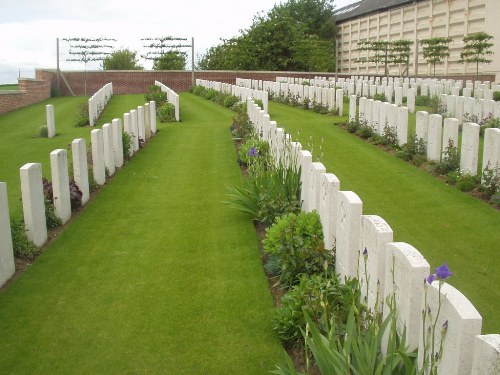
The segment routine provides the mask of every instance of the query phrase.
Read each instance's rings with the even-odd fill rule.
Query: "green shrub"
[[[242,187],[234,187],[230,189],[229,198],[225,203],[231,207],[250,214],[254,219],[268,226],[274,222],[275,218],[291,212],[299,212],[301,208],[300,192],[301,188],[300,174],[301,170],[291,166],[284,166],[282,162],[275,166],[269,163],[263,163],[254,165],[253,171],[245,181]]]
[[[486,129],[491,128],[500,128],[500,118],[494,118],[491,116],[482,121],[479,125],[480,125],[480,135],[483,136]]]
[[[53,194],[52,183],[45,178],[43,178],[42,181],[43,185],[44,201],[45,205],[46,223],[47,229],[53,229],[58,227],[62,225],[62,220],[56,215],[54,206],[53,201]]]
[[[360,125],[359,121],[355,120],[354,121],[350,121],[347,125],[347,131],[351,133],[356,133],[360,126]]]
[[[266,230],[266,235],[263,242],[264,250],[270,254],[275,254],[279,257],[280,269],[281,267],[280,280],[281,284],[288,287],[298,282],[302,274],[312,275],[323,271],[325,264],[332,267],[334,266],[334,258],[331,251],[324,248],[322,227],[319,216],[316,211],[307,213],[303,212],[297,213],[290,213],[277,218],[274,224]]]
[[[458,171],[460,166],[460,155],[457,148],[454,146],[454,142],[450,139],[446,148],[441,162],[435,163],[432,167],[432,172],[441,175],[445,175],[453,171]]]
[[[258,99],[256,99],[254,98],[253,100],[255,104],[257,104],[262,110],[264,107],[262,100]]]
[[[373,96],[373,100],[378,100],[382,102],[385,102],[386,100],[385,94],[376,94]]]
[[[233,107],[239,101],[238,97],[237,97],[233,95],[229,95],[224,98],[223,103],[224,107],[229,108]]]
[[[387,124],[385,124],[382,136],[382,144],[394,147],[396,147],[398,143],[397,138],[397,133],[396,129],[391,127]]]
[[[78,110],[76,115],[74,125],[75,123],[75,127],[82,127],[86,126],[90,124],[89,117],[89,115],[88,100],[85,100],[78,106]]]
[[[216,97],[218,93],[216,90],[212,89],[208,89],[204,91],[204,95],[205,99],[210,100],[214,100]]]
[[[83,194],[79,188],[73,178],[69,183],[70,193],[70,199],[71,207],[72,211],[74,211],[78,209],[78,208],[82,206],[82,198]]]
[[[337,324],[338,329],[334,334],[335,339],[340,339],[343,335],[348,316],[351,306],[359,306],[360,294],[357,279],[348,280],[342,284],[334,273],[328,271],[315,275],[303,275],[298,285],[293,286],[281,299],[280,304],[272,320],[272,326],[286,347],[298,345],[302,338],[302,332],[306,330],[305,310],[322,333],[328,333],[328,325],[324,323],[334,320]]]
[[[459,176],[456,183],[457,188],[462,191],[466,192],[471,191],[476,188],[480,181],[478,181],[478,177],[466,174],[464,174]]]
[[[238,138],[245,140],[253,136],[255,131],[253,126],[246,112],[242,110],[243,111],[238,111],[237,115],[233,117],[233,123],[230,128],[233,137]]]
[[[21,258],[32,260],[40,253],[40,249],[32,242],[27,238],[24,222],[21,218],[11,217],[11,232],[13,245],[14,255]]]
[[[500,101],[500,91],[497,91],[493,93],[493,100],[496,101]]]
[[[170,103],[166,102],[158,108],[158,117],[159,121],[163,123],[176,121],[175,120],[175,106]]]
[[[166,93],[162,91],[160,87],[156,85],[151,85],[148,87],[148,91],[145,95],[145,100],[146,102],[155,101],[156,105],[156,108],[160,108],[163,104],[167,102],[167,95]]]
[[[122,135],[122,141],[123,153],[124,159],[128,160],[130,157],[130,151],[132,147],[132,137],[127,132],[123,132]]]
[[[493,166],[492,168],[489,162],[484,169],[482,175],[482,182],[480,186],[479,185],[479,190],[485,193],[490,198],[495,195],[496,192],[500,191],[500,165]]]
[[[426,147],[424,142],[422,138],[417,139],[416,135],[413,135],[408,143],[404,144],[400,150],[396,154],[396,156],[401,158],[407,161],[413,161],[415,157],[419,156],[420,157],[425,157],[426,153]],[[425,160],[420,158],[419,161]]]
[[[429,96],[425,96],[418,95],[415,99],[415,105],[418,106],[429,106],[430,102],[430,98]]]
[[[358,128],[357,127],[356,133],[358,136],[364,139],[367,139],[373,136],[374,134],[374,130],[366,123],[368,122],[362,122]]]
[[[41,138],[47,138],[48,136],[48,129],[47,125],[41,125],[37,130],[37,136]]]
[[[51,87],[50,95],[52,99],[54,97],[59,97],[61,94],[61,92],[59,88],[55,87]]]
[[[239,152],[239,161],[244,164],[250,164],[252,160],[256,160],[257,158],[266,160],[269,154],[269,145],[267,142],[254,137],[255,138],[250,138],[245,141],[241,146]]]

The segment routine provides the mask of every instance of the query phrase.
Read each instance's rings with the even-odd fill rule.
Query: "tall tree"
[[[494,45],[489,41],[494,37],[484,32],[479,32],[477,33],[471,34],[463,38],[464,44],[463,50],[461,53],[461,62],[471,62],[476,63],[476,76],[479,77],[479,63],[489,63],[493,61],[486,57],[493,54],[490,48]]]
[[[449,48],[449,43],[453,40],[448,37],[433,37],[435,38],[424,39],[420,41],[423,48],[423,55],[427,62],[433,65],[433,74],[435,77],[435,67],[437,63],[441,63],[445,57],[450,57]]]
[[[259,70],[302,70],[331,71],[335,70],[334,51],[336,31],[331,0],[289,0],[286,2],[275,6],[266,14],[259,14],[255,16],[252,24],[247,30],[242,30],[241,34],[209,49],[203,57],[198,61],[198,67],[202,69]]]
[[[166,52],[162,55],[156,58],[155,59],[153,65],[153,70],[185,70],[186,65],[187,55],[185,52],[172,50]]]
[[[143,70],[144,68],[138,64],[137,53],[128,49],[120,49],[113,52],[109,55],[104,58],[103,63],[103,70]]]

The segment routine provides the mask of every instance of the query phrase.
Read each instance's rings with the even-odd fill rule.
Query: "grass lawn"
[[[0,84],[0,90],[19,90],[19,88],[18,84]]]
[[[3,373],[42,374],[266,374],[283,358],[279,340],[271,329],[272,299],[261,264],[257,238],[252,223],[247,216],[222,204],[227,192],[226,186],[236,184],[242,180],[229,130],[232,112],[205,100],[188,94],[181,94],[183,122],[168,125],[160,124],[157,136],[114,177],[30,268],[0,296],[0,367]],[[116,108],[122,113],[129,108]]]
[[[44,177],[51,179],[50,164],[50,152],[59,148],[67,148],[75,138],[86,138],[88,148],[90,144],[90,134],[92,127],[74,127],[74,121],[79,104],[87,100],[87,97],[56,97],[0,116],[0,130],[3,140],[0,144],[0,181],[7,182],[10,209],[13,214],[20,215],[22,211],[19,170],[24,164],[31,162],[41,162]],[[111,121],[113,117],[123,116],[123,112],[144,103],[144,95],[115,95],[111,100],[98,125]],[[50,139],[37,137],[37,129],[42,125],[46,124],[46,117],[45,108],[46,104],[53,104],[55,113],[56,137]]]
[[[363,213],[379,215],[387,221],[393,230],[395,240],[409,243],[420,251],[434,268],[447,261],[454,275],[450,280],[451,284],[460,290],[474,305],[483,317],[483,333],[500,333],[498,314],[500,310],[500,274],[497,270],[499,263],[497,256],[500,248],[500,213],[488,205],[443,183],[431,175],[362,140],[333,124],[341,119],[322,115],[272,102],[269,110],[271,118],[300,141],[305,149],[310,149],[313,143],[315,156],[319,153],[322,138],[323,163],[329,172],[336,174],[340,178],[342,190],[351,190],[357,193],[363,201]]]

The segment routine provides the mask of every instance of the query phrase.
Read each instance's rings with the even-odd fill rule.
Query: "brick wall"
[[[33,104],[50,98],[50,82],[40,79],[39,79],[38,75],[36,79],[32,79],[22,78],[18,79],[19,91],[0,91],[0,114],[3,114],[19,108]]]

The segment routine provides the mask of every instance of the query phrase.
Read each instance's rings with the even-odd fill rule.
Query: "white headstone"
[[[430,353],[438,352],[441,345],[441,330],[446,321],[447,329],[443,344],[442,353],[442,357],[438,365],[437,374],[462,375],[471,374],[474,349],[474,338],[481,333],[482,318],[468,299],[459,291],[450,285],[444,282],[439,289],[439,281],[434,281],[431,285],[427,285],[427,290],[426,297],[428,307],[424,306],[424,309],[431,312],[433,319],[426,317],[425,326],[421,327],[421,332],[427,332],[436,317],[438,309],[440,313],[436,323],[437,332],[435,332],[434,348],[429,348]],[[423,348],[423,339],[421,334],[418,353],[420,366],[422,366],[424,349]]]
[[[443,126],[442,123],[442,116],[437,114],[430,114],[429,117],[428,131],[427,146],[427,159],[433,161],[440,162],[441,160],[442,131]]]
[[[105,166],[107,169],[110,176],[114,175],[116,168],[114,157],[114,147],[113,132],[111,124],[107,123],[102,126],[103,135],[104,157]]]
[[[360,242],[359,275],[361,286],[361,294],[370,308],[374,310],[377,305],[380,312],[382,311],[384,294],[387,257],[387,244],[393,241],[393,232],[389,225],[381,217],[374,215],[362,215],[360,229]],[[368,288],[368,296],[366,294]]]
[[[132,148],[134,153],[138,151],[140,146],[139,141],[139,137],[138,118],[137,111],[135,110],[131,110],[130,113],[131,119],[132,139]]]
[[[423,282],[430,273],[430,268],[428,263],[421,253],[417,251],[414,247],[406,243],[400,242],[392,242],[387,245],[386,273],[385,280],[385,295],[384,302],[393,295],[397,314],[397,326],[400,336],[406,327],[406,335],[407,341],[410,351],[417,349],[419,344],[420,327],[423,305],[420,296],[424,296],[424,284]],[[384,305],[384,317],[388,316],[389,308]]]
[[[479,335],[474,338],[474,352],[472,366],[471,375],[498,375],[500,371],[500,334],[490,334],[488,335]]]
[[[84,205],[88,202],[89,198],[89,188],[88,169],[87,156],[86,141],[83,137],[72,141],[72,148],[73,170],[74,178],[75,182],[82,194],[81,201],[82,199],[82,205]]]
[[[310,184],[310,179],[311,179],[310,175],[312,159],[312,154],[307,150],[300,150],[299,152],[301,167],[301,181],[302,185],[301,192],[302,205],[303,211],[307,212],[311,212],[311,206],[309,194]]]
[[[484,147],[482,163],[482,167],[483,173],[487,166],[491,170],[499,172],[500,170],[500,129],[496,128],[486,128],[484,135]]]
[[[407,106],[410,113],[415,113],[415,104],[416,98],[415,89],[411,88],[409,88],[407,92]]]
[[[349,115],[349,122],[354,122],[356,119],[356,102],[357,98],[356,95],[350,95]]]
[[[124,162],[123,147],[122,128],[121,119],[117,118],[113,119],[111,124],[113,133],[114,152],[114,156],[115,164],[116,168],[121,168]]]
[[[150,115],[151,127],[151,131],[153,135],[156,134],[157,130],[156,108],[156,102],[154,101],[150,101],[149,104]]]
[[[55,121],[54,112],[54,108],[52,104],[48,104],[47,106],[46,104],[46,117],[48,134],[48,138],[53,138],[56,134]]]
[[[145,135],[145,126],[144,107],[142,106],[138,106],[137,109],[137,116],[138,122],[137,120],[139,135],[139,139],[143,141],[145,141],[146,140]]]
[[[478,124],[470,123],[464,123],[462,130],[462,142],[461,146],[460,167],[462,173],[473,175],[477,175],[478,165],[479,137],[480,127]]]
[[[67,222],[71,217],[71,206],[69,184],[68,166],[67,151],[63,149],[56,149],[50,153],[51,175],[52,179],[53,201],[56,215],[61,219],[63,224]]]
[[[313,162],[310,164],[309,185],[309,211],[315,210],[319,212],[320,195],[321,183],[321,175],[326,172],[325,166],[320,162]]]
[[[0,182],[0,239],[1,237],[0,246],[0,287],[15,273],[15,266],[10,222],[7,189],[7,184],[4,182]]]
[[[144,104],[144,121],[145,135],[145,139],[150,139],[152,134],[151,125],[150,114],[150,106],[149,102],[148,102]]]
[[[442,144],[442,156],[444,156],[445,151],[449,144],[450,139],[452,141],[454,146],[456,147],[458,146],[459,124],[458,119],[452,118],[445,118],[444,121],[443,131]]]
[[[362,211],[362,202],[358,195],[351,191],[339,191],[337,195],[336,241],[336,271],[340,276],[341,280],[345,277],[358,277],[358,265],[360,237],[360,227]]]
[[[24,219],[27,237],[37,246],[42,246],[47,240],[47,233],[45,209],[43,189],[42,178],[42,169],[40,163],[28,163],[20,168],[21,188]]]
[[[91,132],[91,145],[92,151],[93,173],[93,177],[97,184],[104,185],[106,180],[105,179],[104,147],[103,137],[103,133],[101,129],[93,129]]]
[[[338,114],[339,116],[343,116],[343,90],[341,89],[337,89],[336,92],[336,108],[338,108]]]
[[[397,132],[398,145],[401,146],[409,141],[408,140],[408,108],[402,106],[398,108]]]
[[[427,142],[428,132],[429,116],[428,112],[424,111],[418,111],[416,114],[416,136],[417,140],[419,139],[423,139],[425,144]]]
[[[335,245],[337,212],[337,194],[340,189],[340,181],[334,174],[328,173],[322,173],[320,183],[321,183],[320,194],[319,213],[323,229],[325,248],[329,250],[333,249]]]

